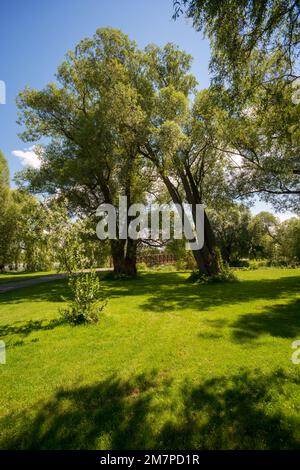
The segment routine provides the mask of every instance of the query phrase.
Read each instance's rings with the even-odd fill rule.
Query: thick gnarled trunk
[[[202,273],[210,277],[215,275],[220,272],[221,268],[215,237],[207,214],[204,211],[204,243],[202,249],[192,251],[198,270]],[[201,204],[201,199],[197,188],[190,173],[189,178],[182,172],[181,178],[186,195],[186,199],[192,208],[192,215],[194,224],[196,225],[196,216],[197,204]],[[178,204],[182,207],[183,202],[177,190],[168,177],[161,175],[172,199],[173,203]]]
[[[111,240],[111,252],[113,263],[114,274],[119,275],[124,275],[132,277],[137,274],[136,261],[136,254],[137,242],[129,238],[126,240]]]
[[[193,250],[193,255],[197,265],[197,269],[202,273],[208,276],[212,276],[220,272],[220,262],[216,243],[212,228],[206,212],[204,214],[204,244],[201,250]]]

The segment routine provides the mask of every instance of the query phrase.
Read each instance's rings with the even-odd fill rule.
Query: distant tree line
[[[100,244],[95,234],[94,227],[90,227],[91,221],[87,219],[72,219],[61,201],[52,200],[41,200],[25,191],[18,189],[12,190],[9,185],[9,172],[7,162],[4,156],[0,151],[0,198],[1,202],[0,211],[0,271],[13,270],[42,271],[66,266],[62,259],[64,248],[68,233],[75,232],[80,240],[87,259],[86,267],[91,267],[93,262],[99,265],[104,265],[110,253],[106,244]]]

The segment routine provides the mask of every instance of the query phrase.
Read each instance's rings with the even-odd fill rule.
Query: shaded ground
[[[1,442],[2,449],[92,449],[104,446],[107,442],[114,449],[203,449],[247,449],[251,448],[264,449],[300,449],[300,442],[294,437],[295,429],[300,426],[300,418],[287,418],[280,411],[268,414],[264,408],[273,397],[274,389],[279,393],[282,381],[287,380],[299,387],[299,379],[287,375],[279,370],[270,375],[252,374],[241,369],[240,374],[206,380],[199,384],[184,382],[178,393],[178,403],[170,401],[167,405],[164,399],[171,385],[168,380],[162,380],[154,370],[150,373],[132,377],[130,381],[122,381],[114,376],[90,386],[59,390],[52,399],[45,403],[38,404],[34,418],[25,411],[13,416],[18,428],[13,436]],[[153,428],[153,416],[166,415],[166,411],[170,412],[169,418],[157,428]],[[156,396],[158,388],[160,401]]]

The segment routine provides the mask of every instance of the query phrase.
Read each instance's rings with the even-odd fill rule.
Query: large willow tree
[[[93,216],[101,202],[117,205],[120,194],[127,196],[128,204],[141,201],[148,184],[148,177],[141,167],[138,157],[138,145],[128,130],[133,125],[138,129],[142,129],[144,116],[139,105],[139,87],[143,87],[143,81],[140,75],[139,53],[134,43],[129,40],[127,36],[113,29],[98,29],[93,38],[82,40],[74,50],[68,53],[66,60],[59,68],[56,77],[58,82],[49,84],[42,90],[25,89],[20,95],[18,102],[20,109],[20,123],[25,124],[26,129],[21,136],[26,141],[37,141],[46,137],[49,141],[41,155],[41,169],[24,172],[23,179],[29,181],[31,191],[53,193],[63,199],[74,212]],[[130,239],[126,240],[117,238],[110,241],[115,273],[132,275],[136,274],[136,241]]]
[[[54,193],[68,201],[70,207],[89,215],[94,214],[101,201],[117,205],[119,195],[126,195],[130,204],[143,201],[150,188],[151,180],[148,174],[154,171],[165,185],[173,202],[182,205],[185,201],[191,205],[193,218],[196,223],[197,204],[218,204],[225,193],[224,163],[220,152],[212,145],[214,140],[207,133],[207,110],[210,106],[210,93],[205,91],[195,96],[196,79],[190,74],[191,57],[170,44],[161,49],[152,45],[141,51],[123,33],[110,29],[99,29],[93,38],[84,40],[70,53],[58,71],[56,84],[51,84],[41,91],[26,89],[19,97],[20,122],[27,126],[22,138],[28,141],[37,141],[46,136],[50,141],[41,154],[41,169],[27,171],[22,179],[28,179],[32,190]],[[199,270],[209,276],[219,272],[220,266],[214,235],[206,213],[205,215],[204,234],[204,247],[193,252]],[[110,243],[116,273],[135,274],[136,241],[116,239]]]

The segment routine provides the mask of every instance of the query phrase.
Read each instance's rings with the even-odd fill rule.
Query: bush
[[[273,259],[268,261],[266,265],[269,267],[275,267],[290,268],[294,268],[292,269],[299,267],[299,261],[296,259],[292,260],[284,257],[278,257],[280,258]]]
[[[140,271],[145,271],[149,270],[149,268],[145,262],[139,262],[137,265],[137,270]]]
[[[241,268],[249,268],[250,266],[250,262],[248,260],[244,259],[237,259],[230,261],[230,267]]]
[[[268,263],[266,259],[254,259],[249,261],[249,270],[256,270],[260,268],[263,268],[268,266]]]
[[[238,280],[233,271],[228,268],[224,268],[226,269],[222,269],[219,273],[209,276],[198,271],[193,271],[191,275],[189,276],[188,280],[189,281],[187,282],[204,284],[213,283],[214,283],[237,282]]]
[[[173,264],[161,264],[159,265],[155,265],[148,268],[149,271],[154,272],[176,272],[177,270],[176,266]]]
[[[60,310],[62,317],[68,322],[74,325],[85,323],[93,323],[97,322],[99,318],[99,314],[105,306],[100,288],[100,282],[94,267],[91,268],[91,260],[86,257],[85,248],[76,225],[71,226],[66,225],[61,227],[58,237],[57,244],[57,248],[58,258],[60,262],[60,268],[68,274],[68,285],[71,292],[71,300],[67,309]]]
[[[185,256],[181,258],[179,258],[176,262],[176,269],[179,271],[184,271],[191,270],[195,269],[196,265],[196,263],[192,254],[190,251],[187,251]]]
[[[245,270],[255,270],[263,267],[267,267],[268,265],[268,261],[264,259],[253,259],[249,260],[245,259],[239,259],[241,260],[236,260],[232,262],[230,262],[230,266],[236,268],[244,269]]]
[[[98,322],[100,313],[106,305],[100,297],[100,283],[95,271],[89,272],[72,273],[69,277],[68,284],[72,295],[72,299],[68,308],[60,311],[63,318],[69,323],[76,325],[84,323],[94,323]]]
[[[176,266],[176,270],[179,271],[185,271],[186,269],[186,264],[184,260],[180,259],[178,261],[177,259],[175,266]]]
[[[193,271],[188,280],[188,282],[205,284],[210,283],[218,283],[233,282],[237,282],[238,280],[233,271],[229,267],[228,265],[224,263],[219,249],[216,249],[216,255],[218,259],[220,270],[219,272],[210,276],[204,274],[199,271]]]

